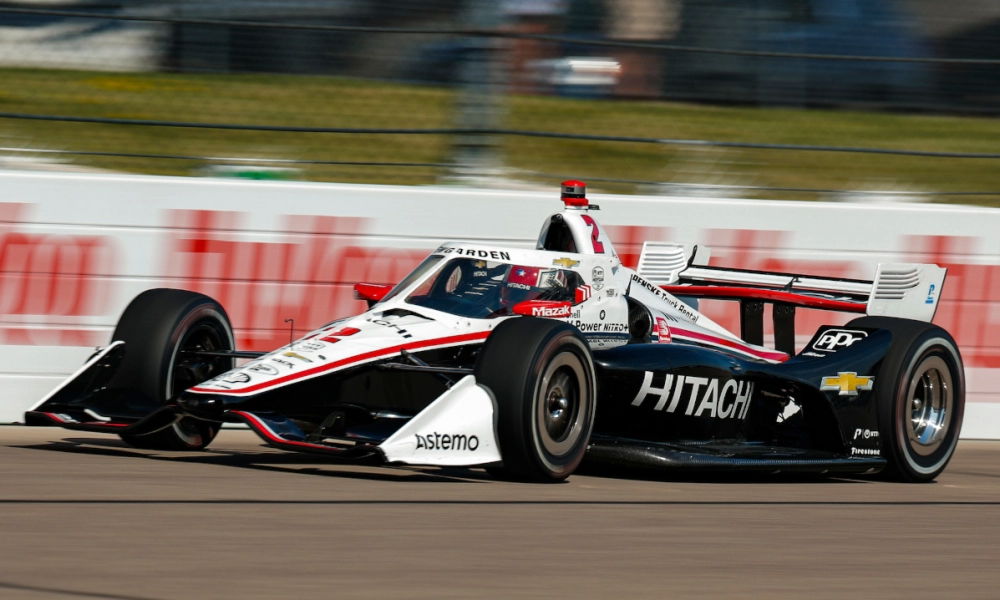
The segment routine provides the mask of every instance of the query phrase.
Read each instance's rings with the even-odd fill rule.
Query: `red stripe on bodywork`
[[[63,424],[69,422],[59,417],[56,413],[43,412],[44,415],[58,424]]]
[[[413,342],[371,351],[315,367],[243,388],[231,390],[219,390],[211,388],[193,387],[189,391],[218,394],[240,394],[252,392],[315,375],[341,367],[399,353],[404,350],[412,350],[434,346],[474,341],[486,338],[491,333],[487,331]]]
[[[673,295],[708,298],[743,299],[759,299],[805,307],[846,312],[865,313],[867,309],[867,304],[863,302],[837,300],[783,291],[748,287],[718,286],[700,286],[666,285],[661,288]]]
[[[281,445],[315,448],[331,451],[336,449],[326,445],[290,440],[281,437],[276,434],[258,417],[252,413],[244,411],[229,411],[229,413],[238,416],[246,421],[253,429],[267,440],[275,443]]]
[[[789,358],[788,354],[781,352],[765,350],[751,347],[734,340],[693,331],[681,329],[671,324],[670,329],[672,335],[678,337],[682,337],[714,344],[733,349],[764,359],[782,362]]]

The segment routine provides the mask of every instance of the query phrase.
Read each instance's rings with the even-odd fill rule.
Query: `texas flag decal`
[[[517,287],[537,287],[538,285],[540,270],[542,269],[535,267],[530,267],[514,266],[508,278],[508,284]]]

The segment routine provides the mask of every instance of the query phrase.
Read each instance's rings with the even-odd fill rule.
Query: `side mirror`
[[[369,308],[386,297],[393,286],[384,284],[360,283],[354,285],[355,298],[366,301]]]
[[[567,318],[571,316],[571,304],[568,302],[541,300],[528,300],[513,305],[512,311],[516,314],[538,317],[559,318]]]

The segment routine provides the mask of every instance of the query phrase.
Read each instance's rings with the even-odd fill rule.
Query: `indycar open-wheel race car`
[[[134,447],[196,451],[208,445],[225,422],[245,423],[270,445],[352,463],[480,466],[507,478],[540,481],[564,480],[585,460],[625,467],[704,470],[741,469],[883,474],[904,481],[931,481],[945,468],[957,445],[964,407],[964,372],[957,344],[947,332],[931,323],[944,282],[945,270],[930,264],[880,264],[871,280],[852,280],[707,267],[708,249],[647,241],[636,269],[625,268],[595,218],[581,181],[563,182],[564,209],[545,220],[535,249],[502,248],[470,243],[443,243],[398,285],[357,284],[354,289],[370,306],[359,316],[334,321],[283,347],[268,353],[238,351],[225,309],[206,295],[183,290],[151,289],[137,296],[123,312],[110,342],[25,415],[26,424],[115,433]],[[824,326],[796,353],[794,322],[797,307],[864,314],[842,326]],[[729,332],[696,309],[700,298],[727,299],[740,303],[741,335]],[[775,347],[764,347],[764,314],[771,304]]]

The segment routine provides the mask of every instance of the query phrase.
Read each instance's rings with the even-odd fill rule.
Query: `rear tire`
[[[593,428],[596,403],[596,380],[593,362],[588,345],[577,329],[563,322],[529,317],[519,317],[502,322],[490,335],[480,353],[475,369],[476,381],[491,390],[497,402],[497,433],[503,467],[488,469],[491,474],[502,477],[530,481],[560,481],[569,476],[582,461]]]
[[[887,329],[893,334],[892,345],[882,362],[875,380],[875,389],[882,451],[889,464],[882,474],[886,478],[910,482],[930,482],[945,469],[956,448],[964,414],[965,387],[963,366],[958,347],[951,335],[940,327],[920,321],[881,317],[864,317],[850,322],[849,326]]]
[[[208,296],[184,290],[160,288],[145,291],[132,300],[119,320],[111,340],[125,341],[125,356],[109,385],[143,397],[149,405],[159,407],[172,400],[185,389],[231,369],[233,365],[233,358],[202,358],[187,353],[193,350],[233,350],[234,336],[229,319],[221,305]],[[121,439],[134,447],[167,450],[197,450],[205,448],[218,433],[222,424],[189,417],[180,418],[168,427],[145,435],[120,434]]]

